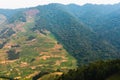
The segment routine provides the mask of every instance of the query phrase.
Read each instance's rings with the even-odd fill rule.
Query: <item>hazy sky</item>
[[[120,0],[0,0],[0,8],[17,8],[28,7],[40,5],[51,3],[61,3],[65,4],[74,3],[82,5],[86,3],[101,4],[110,4],[119,3],[120,1]]]

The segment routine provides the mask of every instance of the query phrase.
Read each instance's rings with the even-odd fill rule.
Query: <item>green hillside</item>
[[[119,60],[114,59],[120,59],[120,21],[120,4],[110,5],[96,5],[88,4],[81,6],[73,4],[66,5],[60,4],[55,3],[51,4],[40,6],[30,8],[18,9],[0,9],[0,79],[8,79],[12,80],[16,79],[21,80],[52,80],[56,79],[67,80],[103,80],[107,79],[110,80],[119,79],[118,75],[120,65],[119,64]],[[109,61],[100,61],[102,60],[111,60]],[[91,63],[94,61],[99,61],[95,63]]]
[[[35,28],[40,31],[43,29],[46,29],[52,33],[60,43],[64,45],[65,49],[73,56],[77,59],[78,63],[82,64],[85,63],[89,63],[89,62],[101,59],[109,59],[118,58],[118,54],[119,54],[115,46],[114,46],[105,39],[98,35],[98,34],[85,24],[83,23],[77,18],[67,10],[66,11],[66,6],[59,4],[50,4],[50,5],[39,7],[37,8],[40,10],[40,14],[37,15],[39,16],[38,19],[36,21],[36,26]]]
[[[30,79],[36,75],[43,72],[47,72],[48,73],[53,72],[57,70],[62,70],[62,71],[74,68],[76,67],[76,59],[74,58],[70,55],[68,53],[63,47],[55,38],[52,34],[52,33],[46,30],[43,30],[41,34],[41,32],[37,30],[33,30],[33,29],[35,26],[34,17],[36,16],[29,13],[32,10],[27,10],[29,11],[26,11],[26,22],[20,20],[16,20],[14,23],[10,24],[6,24],[6,27],[11,25],[15,25],[9,29],[5,29],[6,33],[8,32],[8,36],[7,34],[4,34],[4,36],[0,35],[1,37],[1,43],[4,43],[3,45],[0,50],[0,56],[2,57],[0,60],[0,69],[1,67],[0,73],[0,77],[11,78],[15,79],[19,79],[23,80]],[[11,31],[14,31],[14,33],[11,33]],[[3,41],[5,40],[6,41],[5,43]]]

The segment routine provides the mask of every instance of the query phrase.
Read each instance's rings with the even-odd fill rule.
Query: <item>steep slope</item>
[[[119,36],[120,32],[120,11],[119,13],[120,7],[119,10],[117,10],[103,17],[106,17],[104,18],[103,19],[103,23],[101,24],[97,24],[101,27],[97,28],[96,27],[96,32],[103,38],[107,40],[109,42],[114,46],[117,48],[118,52],[120,51],[119,49],[120,47],[120,40],[119,42],[120,38],[120,34]],[[120,57],[119,54],[118,56]]]
[[[113,5],[87,5],[82,6],[82,8],[85,6],[87,7],[84,10],[84,11],[86,14],[82,14],[83,10],[80,14],[80,12],[76,15],[80,17],[79,19],[84,23],[92,28],[97,34],[99,36],[103,39],[107,41],[107,42],[115,47],[117,51],[118,58],[120,58],[119,53],[120,55],[119,50],[120,47],[119,44],[120,46],[119,42],[120,38],[119,40],[120,34],[119,36],[120,31],[119,27],[120,27],[119,23],[120,24],[119,20],[120,22],[120,11],[119,13],[120,8],[120,4],[117,4]],[[79,11],[80,8],[81,10],[80,6],[75,8]],[[74,10],[75,5],[70,8],[70,9]],[[74,15],[77,13],[74,11],[71,12],[75,12]],[[90,14],[87,14],[88,12]]]
[[[105,42],[108,42],[106,43],[114,47],[115,50],[114,50],[116,57],[117,55],[119,59],[120,58],[119,51],[120,46],[118,45],[120,45],[119,42],[120,39],[119,38],[120,28],[119,30],[120,24],[119,26],[120,22],[119,23],[120,19],[120,11],[119,13],[120,8],[120,4],[110,5],[97,5],[87,4],[83,6],[80,6],[72,4],[70,5],[68,5],[67,8],[68,11],[71,12],[72,15],[76,17],[82,22],[91,28],[97,35],[97,37],[98,35],[100,39],[105,40]]]
[[[24,9],[10,10],[0,10],[0,57],[1,55],[0,62],[0,66],[1,70],[0,71],[1,77],[23,79],[37,79],[42,76],[46,78],[48,77],[42,75],[46,74],[55,76],[57,74],[62,74],[62,72],[59,73],[59,71],[67,71],[65,70],[76,68],[77,64],[81,65],[97,60],[113,59],[120,58],[120,52],[119,47],[120,49],[119,32],[120,34],[119,25],[120,18],[119,15],[120,6],[119,4],[113,5],[95,5],[87,4],[83,6],[74,5],[74,4],[69,5],[55,4],[50,4],[48,5],[40,6],[33,8]],[[54,72],[58,71],[58,73]]]
[[[86,26],[81,22],[74,16],[66,10],[66,7],[64,11],[64,5],[56,4],[51,4],[46,6],[40,7],[38,7],[40,11],[40,13],[37,21],[36,22],[36,28],[40,30],[40,31],[46,29],[54,34],[58,41],[63,44],[67,51],[75,57],[78,61],[78,62],[87,63],[94,60],[101,59],[106,59],[113,58],[117,57],[116,50],[113,46],[104,40],[99,38],[96,33],[93,32],[90,28]]]
[[[20,12],[26,16],[24,16],[26,20],[26,21],[21,20],[22,17],[17,15],[19,15],[19,14],[12,16],[14,21],[8,24],[8,22],[5,22],[4,25],[6,27],[0,27],[2,31],[1,30],[0,38],[1,42],[0,47],[1,45],[0,52],[0,57],[1,55],[0,62],[0,76],[1,78],[18,79],[24,80],[28,79],[32,79],[32,77],[40,73],[48,72],[47,73],[53,72],[57,70],[62,70],[62,71],[74,68],[76,67],[76,60],[70,55],[68,53],[63,47],[54,37],[51,32],[47,31],[48,30],[43,30],[43,33],[37,30],[33,30],[33,29],[35,26],[35,18],[37,13],[38,15],[39,11],[39,10],[31,8],[23,12],[24,11]]]

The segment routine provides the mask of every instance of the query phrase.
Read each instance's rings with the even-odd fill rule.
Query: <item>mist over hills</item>
[[[11,67],[7,67],[8,71],[10,69],[16,68],[15,72],[16,71],[19,70],[23,70],[29,67],[30,69],[28,70],[32,69],[31,72],[27,72],[25,76],[21,75],[24,73],[16,74],[12,74],[12,72],[6,71],[7,74],[8,72],[16,77],[19,75],[25,78],[30,74],[36,71],[40,70],[45,71],[53,69],[52,71],[59,69],[62,70],[74,68],[78,65],[81,65],[89,63],[97,60],[101,60],[118,59],[120,58],[120,11],[120,4],[110,5],[98,5],[88,4],[81,6],[74,4],[65,5],[61,4],[53,3],[54,4],[50,4],[42,6],[32,7],[32,8],[8,10],[6,9],[0,9],[0,52],[3,59],[0,59],[2,65],[4,60],[8,61],[6,65]],[[14,67],[10,64],[14,64]],[[13,63],[11,62],[9,61],[13,61]],[[20,63],[21,65],[20,67],[19,65]],[[55,64],[56,62],[56,65],[52,65]]]

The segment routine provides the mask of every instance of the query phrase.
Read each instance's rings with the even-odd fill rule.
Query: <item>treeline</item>
[[[73,70],[69,70],[66,74],[65,72],[62,76],[59,77],[61,78],[55,80],[59,80],[107,80],[105,79],[112,75],[117,73],[120,72],[120,60],[111,60],[109,61],[100,61],[93,63],[92,63],[87,66],[83,66]]]

